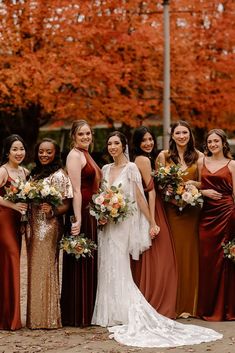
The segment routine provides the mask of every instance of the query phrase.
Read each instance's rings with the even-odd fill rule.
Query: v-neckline
[[[128,161],[127,163],[122,169],[118,176],[113,180],[112,184],[110,184],[110,171],[113,164],[114,166],[114,163],[110,164],[109,172],[108,177],[108,183],[109,187],[114,186],[114,185],[118,179],[120,177],[127,166],[128,165]]]
[[[229,162],[227,162],[224,166],[219,168],[215,171],[214,172],[210,171],[210,169],[206,166],[205,162],[204,164],[208,172],[213,175],[215,174],[224,168],[227,167]]]

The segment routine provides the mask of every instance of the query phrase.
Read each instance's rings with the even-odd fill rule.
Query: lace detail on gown
[[[141,347],[170,347],[195,344],[212,341],[222,338],[222,335],[210,329],[193,325],[185,325],[169,319],[157,313],[146,300],[133,281],[130,267],[129,248],[129,237],[135,237],[136,233],[132,229],[132,225],[131,216],[123,222],[118,224],[109,224],[105,226],[103,230],[99,232],[98,239],[98,284],[95,307],[92,320],[92,324],[108,327],[111,333],[110,338],[113,338],[120,343],[127,345]],[[131,182],[130,174],[134,173],[139,174],[138,168],[129,163],[116,182],[121,183],[125,190],[131,190]],[[106,180],[108,180],[106,172],[109,170],[105,168],[105,172]],[[138,229],[138,219],[136,226]]]

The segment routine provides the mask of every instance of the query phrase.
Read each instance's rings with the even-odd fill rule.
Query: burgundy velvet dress
[[[21,244],[20,225],[20,213],[8,207],[0,206],[0,330],[15,330],[21,328],[20,305],[20,248]],[[0,195],[3,196],[5,192],[4,186],[0,188]],[[11,181],[10,176],[5,186],[9,186]]]
[[[205,200],[201,216],[200,227],[200,242],[199,246],[200,262],[198,314],[203,319],[211,321],[235,320],[235,302],[234,298],[235,292],[235,263],[223,256],[223,250],[221,243],[230,240],[235,237],[235,207],[233,197],[232,175],[227,165],[212,173],[209,171],[204,163],[202,170],[202,189],[213,189],[223,194],[221,200],[213,200],[209,198],[205,198]]]
[[[172,318],[176,318],[176,311],[177,279],[178,274],[177,271],[177,264],[173,240],[166,217],[162,199],[158,191],[156,195],[155,211],[156,216],[155,218],[156,222],[160,227],[160,232],[152,242],[152,246],[142,254],[139,261],[132,260],[131,263],[133,279],[146,299],[157,312],[167,317]],[[151,190],[154,186],[153,180],[152,179],[147,188],[143,189],[147,192]]]
[[[90,325],[94,307],[95,301],[97,282],[97,255],[94,251],[94,257],[83,258],[83,256],[77,260],[71,255],[64,253],[63,258],[62,290],[61,297],[61,307],[62,325],[67,326],[84,327]],[[90,215],[88,206],[93,194],[98,191],[94,189],[94,185],[97,185],[97,174],[95,168],[98,168],[94,161],[90,163],[91,156],[88,159],[87,152],[83,151],[87,162],[81,173],[82,214],[82,219],[81,232],[97,243],[97,226],[95,218]],[[68,224],[68,230],[70,233],[71,224]]]

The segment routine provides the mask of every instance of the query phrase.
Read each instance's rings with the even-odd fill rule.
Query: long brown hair
[[[221,129],[213,129],[209,131],[206,136],[204,149],[206,150],[204,151],[207,156],[212,156],[212,154],[209,150],[207,145],[207,141],[210,135],[214,134],[213,133],[217,135],[221,138],[223,147],[223,153],[224,157],[231,159],[232,159],[231,149],[230,148],[229,144],[227,140],[227,136],[225,132]]]
[[[190,137],[189,136],[189,141],[186,147],[186,149],[184,153],[184,160],[187,166],[191,166],[193,164],[198,160],[199,156],[198,152],[195,147],[195,142],[192,130],[190,126],[186,121],[180,120],[179,120],[172,125],[171,129],[169,145],[169,159],[170,159],[176,164],[180,163],[177,147],[173,137],[174,132],[177,127],[180,126],[186,127],[189,131]]]

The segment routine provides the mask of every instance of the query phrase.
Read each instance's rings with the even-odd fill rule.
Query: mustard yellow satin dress
[[[192,316],[196,316],[197,304],[198,297],[199,277],[199,222],[200,208],[198,207],[186,206],[183,211],[179,211],[178,207],[168,202],[164,203],[168,221],[170,225],[175,247],[178,270],[178,284],[177,291],[176,312],[177,316],[184,314]],[[191,180],[198,180],[198,169],[196,163],[186,169],[187,175],[184,176],[184,181]],[[172,163],[166,160],[166,166]]]

